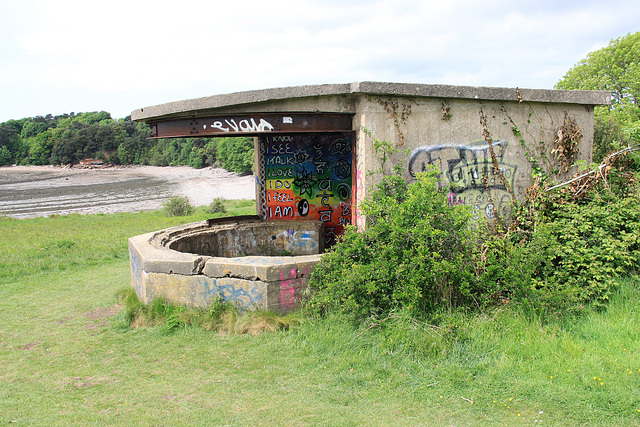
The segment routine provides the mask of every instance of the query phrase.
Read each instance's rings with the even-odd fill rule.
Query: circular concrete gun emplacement
[[[257,216],[246,216],[215,219],[183,225],[130,238],[129,247],[132,285],[141,302],[150,305],[154,298],[161,297],[172,303],[190,307],[207,308],[220,297],[246,309],[270,310],[282,313],[295,308],[306,290],[310,274],[320,260],[324,249],[324,224],[319,221],[263,221]]]

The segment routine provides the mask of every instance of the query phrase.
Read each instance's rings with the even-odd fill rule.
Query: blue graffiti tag
[[[257,286],[253,285],[248,290],[241,286],[237,287],[232,284],[222,285],[219,284],[217,279],[205,277],[198,277],[197,281],[204,289],[202,295],[204,299],[213,301],[216,298],[220,297],[243,308],[249,308],[259,302],[264,296],[259,290]]]

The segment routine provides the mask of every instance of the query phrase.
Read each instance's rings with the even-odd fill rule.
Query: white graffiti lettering
[[[215,121],[209,126],[227,133],[232,131],[236,132],[258,132],[273,131],[274,127],[270,123],[261,118],[258,124],[253,117],[249,119],[243,119],[238,122],[234,119],[226,119],[224,124],[220,121]],[[206,129],[208,125],[204,125],[204,129]]]
[[[276,157],[268,157],[266,160],[266,166],[283,165],[293,165],[294,163],[294,158],[290,156],[278,156]]]
[[[283,155],[290,154],[288,155],[294,154],[290,147],[288,143],[286,144],[281,144],[273,145],[269,148],[271,148],[271,154],[278,155]]]
[[[317,198],[321,198],[321,205],[324,207],[330,207],[329,200],[332,196],[333,198],[333,194],[329,194],[325,192],[324,193],[318,194],[316,196]]]
[[[284,193],[274,192],[273,197],[273,201],[275,202],[279,202],[283,203],[292,202],[294,201],[289,194]]]
[[[331,215],[333,211],[331,208],[330,210],[320,211],[319,212],[319,220],[322,222],[331,222]]]
[[[270,187],[271,189],[275,184],[275,188],[278,189],[284,188],[289,189],[291,188],[291,184],[290,181],[284,180],[276,180],[274,181],[269,181]]]
[[[294,137],[289,135],[278,135],[270,137],[272,142],[276,143],[277,142],[290,142],[294,141]]]
[[[331,191],[331,179],[322,179],[324,180],[319,180],[319,190],[322,191]]]
[[[293,209],[292,207],[284,206],[276,206],[275,211],[272,212],[272,208],[270,207],[269,209],[270,213],[270,217],[293,217]]]

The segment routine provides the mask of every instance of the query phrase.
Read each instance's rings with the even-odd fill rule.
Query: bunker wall
[[[197,253],[180,252],[167,247],[173,242],[180,241],[180,236],[212,234],[215,230],[225,232],[227,227],[220,225],[207,230],[206,221],[133,237],[129,239],[129,246],[132,286],[141,302],[149,305],[154,298],[161,297],[172,303],[190,307],[206,309],[220,297],[246,309],[258,309],[285,312],[294,309],[305,295],[310,275],[320,259],[321,253],[293,256],[245,256],[229,257],[209,256]],[[299,226],[300,230],[309,229],[314,232],[317,248],[322,236],[322,227],[313,220]],[[287,228],[280,231],[290,235],[289,230],[297,224],[287,221]],[[263,230],[274,231],[272,223]]]

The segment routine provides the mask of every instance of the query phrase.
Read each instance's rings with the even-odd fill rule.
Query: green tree
[[[19,134],[21,127],[12,126],[9,122],[0,124],[0,166],[5,165],[9,165],[13,163],[16,156],[15,154],[20,144],[20,138]]]
[[[82,113],[78,115],[78,120],[88,125],[96,124],[101,123],[110,123],[112,120],[110,113],[103,111],[99,111],[101,112]]]
[[[0,166],[4,166],[12,164],[12,155],[10,151],[7,147],[8,146],[1,146],[0,149]]]
[[[22,128],[21,132],[21,136],[23,140],[28,138],[33,137],[47,130],[48,128],[47,124],[43,122],[28,121]]]
[[[599,90],[612,91],[612,100],[610,106],[596,108],[595,114],[594,161],[600,161],[608,153],[634,142],[639,142],[638,123],[640,119],[640,32],[613,39],[608,46],[590,53],[573,67],[565,75],[556,85],[558,89],[581,90]]]
[[[252,169],[254,157],[253,142],[251,138],[241,137],[222,138],[216,147],[217,153],[217,158],[221,163],[222,167],[227,170],[238,173],[250,173]]]
[[[30,139],[29,144],[29,152],[28,163],[35,165],[44,165],[48,164],[53,144],[52,136],[50,131],[46,131],[36,135],[36,136]]]

